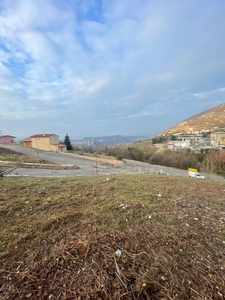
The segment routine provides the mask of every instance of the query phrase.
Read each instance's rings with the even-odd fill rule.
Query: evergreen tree
[[[67,132],[64,140],[64,144],[67,146],[67,150],[72,150],[72,147],[69,136],[68,137],[68,133]]]

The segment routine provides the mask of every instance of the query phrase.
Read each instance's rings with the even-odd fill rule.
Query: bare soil
[[[143,174],[137,175],[92,176],[68,178],[0,178],[0,299],[100,299],[180,299],[225,299],[225,184],[195,179]]]

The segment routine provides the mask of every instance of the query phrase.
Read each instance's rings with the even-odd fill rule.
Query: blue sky
[[[5,134],[10,134],[22,138],[38,133],[56,133],[62,140],[67,132],[71,138],[119,134],[126,135],[139,135],[150,136],[161,132],[166,129],[195,114],[225,102],[225,1],[221,0],[169,0],[143,0],[139,1],[129,0],[69,0],[65,1],[61,0],[1,0],[0,5],[0,130]]]

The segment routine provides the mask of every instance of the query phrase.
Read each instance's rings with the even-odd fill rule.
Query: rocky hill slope
[[[195,131],[210,130],[216,130],[220,128],[224,128],[225,126],[225,103],[222,104],[207,110],[193,116],[170,128],[161,133],[160,135],[179,133],[180,132],[186,131],[191,133]]]

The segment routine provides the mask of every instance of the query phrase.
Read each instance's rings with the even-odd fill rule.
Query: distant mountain
[[[225,128],[225,103],[220,105],[219,105],[207,110],[193,116],[170,128],[166,130],[158,135],[173,134],[183,132],[193,133],[199,131],[207,131],[205,130],[212,131],[217,130],[220,128]]]
[[[86,137],[82,139],[71,140],[71,143],[74,145],[85,145],[90,146],[97,142],[99,147],[106,146],[112,146],[117,144],[121,144],[128,143],[138,140],[144,139],[147,137],[139,136],[140,137],[134,136],[127,136],[117,135],[113,135],[111,136],[106,136],[90,137]]]

